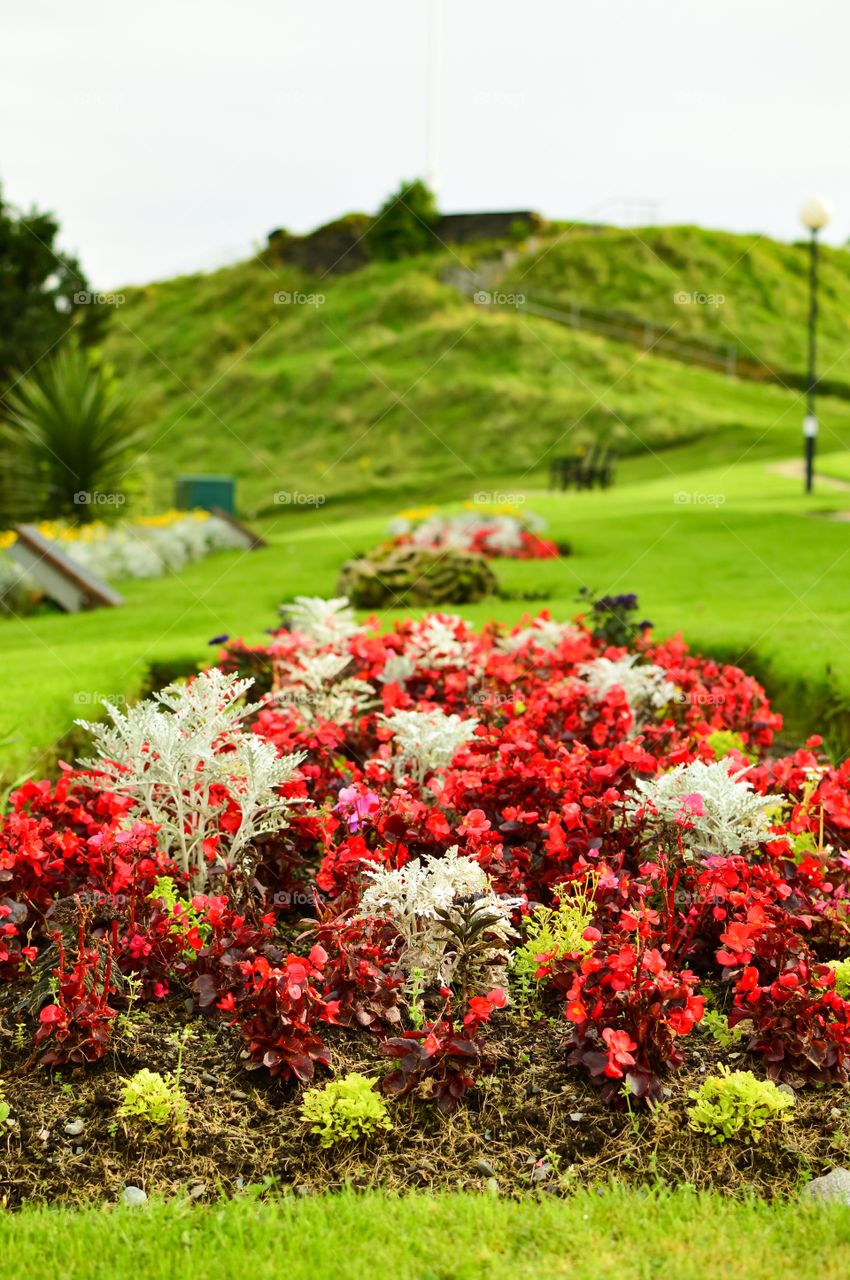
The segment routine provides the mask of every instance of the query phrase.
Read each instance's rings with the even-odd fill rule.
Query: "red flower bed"
[[[425,1091],[449,1110],[488,1068],[487,1024],[515,1015],[516,949],[540,905],[568,912],[583,892],[581,928],[569,944],[544,946],[534,959],[537,996],[562,1019],[568,1065],[588,1074],[612,1103],[661,1099],[708,1001],[748,1032],[743,1047],[770,1075],[797,1085],[843,1083],[850,1079],[850,1006],[836,991],[831,962],[850,953],[850,763],[828,766],[815,739],[788,757],[769,754],[780,721],[757,682],[740,669],[690,653],[680,637],[656,645],[646,625],[627,626],[631,597],[606,602],[604,624],[555,624],[545,613],[510,630],[491,624],[479,635],[458,619],[436,616],[396,624],[386,635],[356,627],[342,608],[317,627],[276,633],[262,648],[229,643],[217,663],[222,672],[255,677],[238,731],[292,759],[292,775],[275,789],[294,804],[287,820],[261,827],[238,865],[214,830],[198,843],[210,865],[185,867],[130,783],[120,794],[105,787],[96,767],[64,768],[58,782],[28,782],[12,795],[0,832],[0,1007],[30,1010],[33,1063],[84,1063],[104,1055],[129,982],[141,1002],[174,994],[235,1025],[251,1066],[303,1082],[330,1062],[325,1029],[335,1023],[376,1037],[392,1065],[383,1085],[390,1096]],[[253,759],[231,733],[223,747],[211,811],[232,835],[243,819],[252,781],[227,782],[227,760]],[[198,822],[198,773],[181,780]],[[207,875],[209,892],[192,891]]]

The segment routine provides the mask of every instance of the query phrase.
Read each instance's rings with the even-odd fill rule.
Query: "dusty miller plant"
[[[467,982],[475,971],[490,987],[505,980],[509,941],[517,936],[510,923],[511,914],[521,900],[496,895],[485,872],[475,859],[461,855],[455,845],[442,856],[413,859],[398,870],[366,870],[371,881],[361,897],[360,914],[390,918],[404,943],[400,961],[405,972],[422,986],[451,984],[459,978]]]
[[[709,763],[698,761],[678,766],[655,778],[637,780],[635,789],[625,796],[626,818],[633,819],[642,814],[650,835],[680,835],[686,851],[700,850],[712,854],[735,855],[756,845],[767,834],[768,822],[766,811],[784,803],[783,795],[763,795],[756,793],[745,776],[746,767],[730,773],[728,760]]]
[[[473,738],[479,721],[474,718],[461,719],[459,715],[447,715],[440,710],[428,711],[399,710],[379,718],[393,734],[394,757],[393,768],[396,781],[401,782],[409,775],[421,786],[428,774],[448,766],[458,749]]]
[[[596,698],[603,699],[613,688],[620,688],[625,694],[634,720],[637,726],[651,716],[653,712],[666,706],[678,695],[677,687],[668,680],[663,669],[651,663],[639,663],[638,655],[628,654],[616,660],[601,657],[580,667],[579,674]]]
[[[327,599],[320,597],[296,596],[294,603],[282,606],[281,613],[287,626],[312,640],[318,648],[333,645],[339,647],[362,630],[346,597]]]
[[[296,705],[307,722],[320,719],[346,725],[376,701],[372,686],[359,678],[343,675],[351,661],[348,655],[326,652],[302,655],[298,664],[285,664],[280,669],[278,681],[283,687],[276,692],[275,701]]]
[[[164,846],[190,880],[194,892],[204,891],[211,871],[234,867],[246,880],[254,872],[256,838],[286,828],[290,803],[279,792],[303,759],[303,754],[279,756],[272,744],[241,728],[245,713],[239,702],[253,682],[212,668],[185,684],[175,683],[124,712],[105,700],[109,723],[78,722],[92,734],[96,755],[79,763],[97,775],[97,782],[134,801],[133,817],[157,823]],[[234,831],[222,831],[221,817],[232,801],[239,806],[240,822]]]

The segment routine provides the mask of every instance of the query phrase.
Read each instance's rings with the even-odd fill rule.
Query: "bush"
[[[347,596],[354,606],[362,609],[471,603],[498,592],[498,580],[484,557],[478,554],[442,548],[436,551],[407,546],[376,549],[365,558],[344,562],[338,584],[338,594]]]
[[[122,1090],[122,1100],[116,1115],[129,1127],[144,1132],[158,1131],[162,1133],[168,1130],[178,1136],[186,1130],[188,1104],[176,1077],[165,1077],[144,1067],[137,1072],[127,1081]]]
[[[322,1088],[312,1088],[305,1092],[300,1114],[325,1149],[338,1142],[371,1137],[379,1131],[392,1129],[387,1106],[383,1098],[373,1090],[373,1082],[360,1073],[352,1072],[345,1077],[330,1082]]]
[[[694,1104],[689,1109],[689,1123],[693,1130],[707,1134],[718,1144],[737,1137],[758,1141],[764,1128],[772,1119],[785,1118],[785,1112],[794,1106],[794,1098],[771,1081],[758,1079],[749,1071],[730,1071],[721,1064],[718,1076],[708,1077],[698,1090],[688,1093]]]

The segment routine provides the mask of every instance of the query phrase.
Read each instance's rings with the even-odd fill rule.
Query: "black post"
[[[817,423],[815,403],[817,376],[816,369],[817,282],[818,250],[817,229],[812,227],[810,245],[810,297],[808,343],[807,414],[804,425],[805,447],[805,493],[810,494],[813,488],[815,454],[816,450]]]

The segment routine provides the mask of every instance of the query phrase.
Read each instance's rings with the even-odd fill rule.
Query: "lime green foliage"
[[[690,1127],[696,1131],[707,1134],[717,1143],[739,1138],[743,1140],[758,1141],[766,1124],[772,1119],[785,1118],[785,1112],[794,1105],[794,1098],[770,1081],[757,1079],[750,1071],[730,1071],[721,1063],[718,1075],[708,1077],[696,1091],[690,1091],[689,1097],[695,1101],[689,1109]]]
[[[203,923],[201,914],[193,907],[191,900],[179,896],[175,882],[171,877],[163,876],[155,879],[150,898],[160,901],[169,914],[174,915],[176,908],[178,912],[171,929],[172,933],[197,928],[202,938],[206,941],[210,934],[210,927]]]
[[[374,1090],[374,1082],[356,1071],[346,1076],[329,1082],[323,1087],[312,1088],[305,1092],[301,1110],[302,1117],[319,1140],[322,1147],[328,1148],[338,1142],[372,1136],[381,1130],[390,1130],[392,1126],[385,1100]]]
[[[830,966],[835,971],[835,989],[837,993],[842,999],[850,1000],[850,959],[845,959],[841,960],[834,960],[829,962]]]
[[[125,1124],[127,1128],[145,1133],[169,1131],[178,1136],[187,1129],[188,1104],[176,1076],[165,1076],[143,1067],[125,1083],[122,1090],[122,1100],[116,1114]]]
[[[717,730],[707,736],[707,741],[713,752],[716,760],[720,760],[730,754],[733,750],[742,753],[746,758],[746,746],[741,736],[733,731],[725,730]]]
[[[163,1280],[179,1276],[203,1276],[205,1280],[250,1276],[262,1280],[286,1274],[287,1280],[369,1280],[385,1275],[399,1280],[583,1280],[643,1280],[651,1276],[690,1280],[769,1280],[792,1275],[797,1280],[845,1280],[850,1271],[850,1217],[844,1204],[813,1205],[696,1194],[688,1190],[631,1192],[606,1186],[563,1197],[552,1196],[516,1200],[469,1193],[388,1196],[349,1190],[325,1196],[259,1198],[249,1195],[208,1205],[187,1205],[180,1196],[163,1203],[153,1200],[141,1210],[97,1205],[79,1212],[51,1204],[0,1215],[0,1255],[13,1259],[16,1276],[62,1276],[64,1280]]]
[[[727,1016],[716,1009],[706,1009],[702,1019],[698,1025],[698,1030],[702,1033],[707,1035],[720,1047],[726,1049],[740,1042],[748,1036],[748,1029],[741,1023],[734,1028],[730,1028]]]
[[[4,1124],[10,1113],[10,1108],[6,1100],[3,1088],[3,1083],[0,1079],[0,1125]]]
[[[521,987],[529,991],[541,962],[540,957],[558,957],[571,954],[587,954],[592,946],[583,936],[593,917],[593,898],[597,880],[590,875],[583,885],[562,886],[562,895],[557,908],[540,906],[523,922],[524,940],[514,953],[512,963],[514,973]]]

